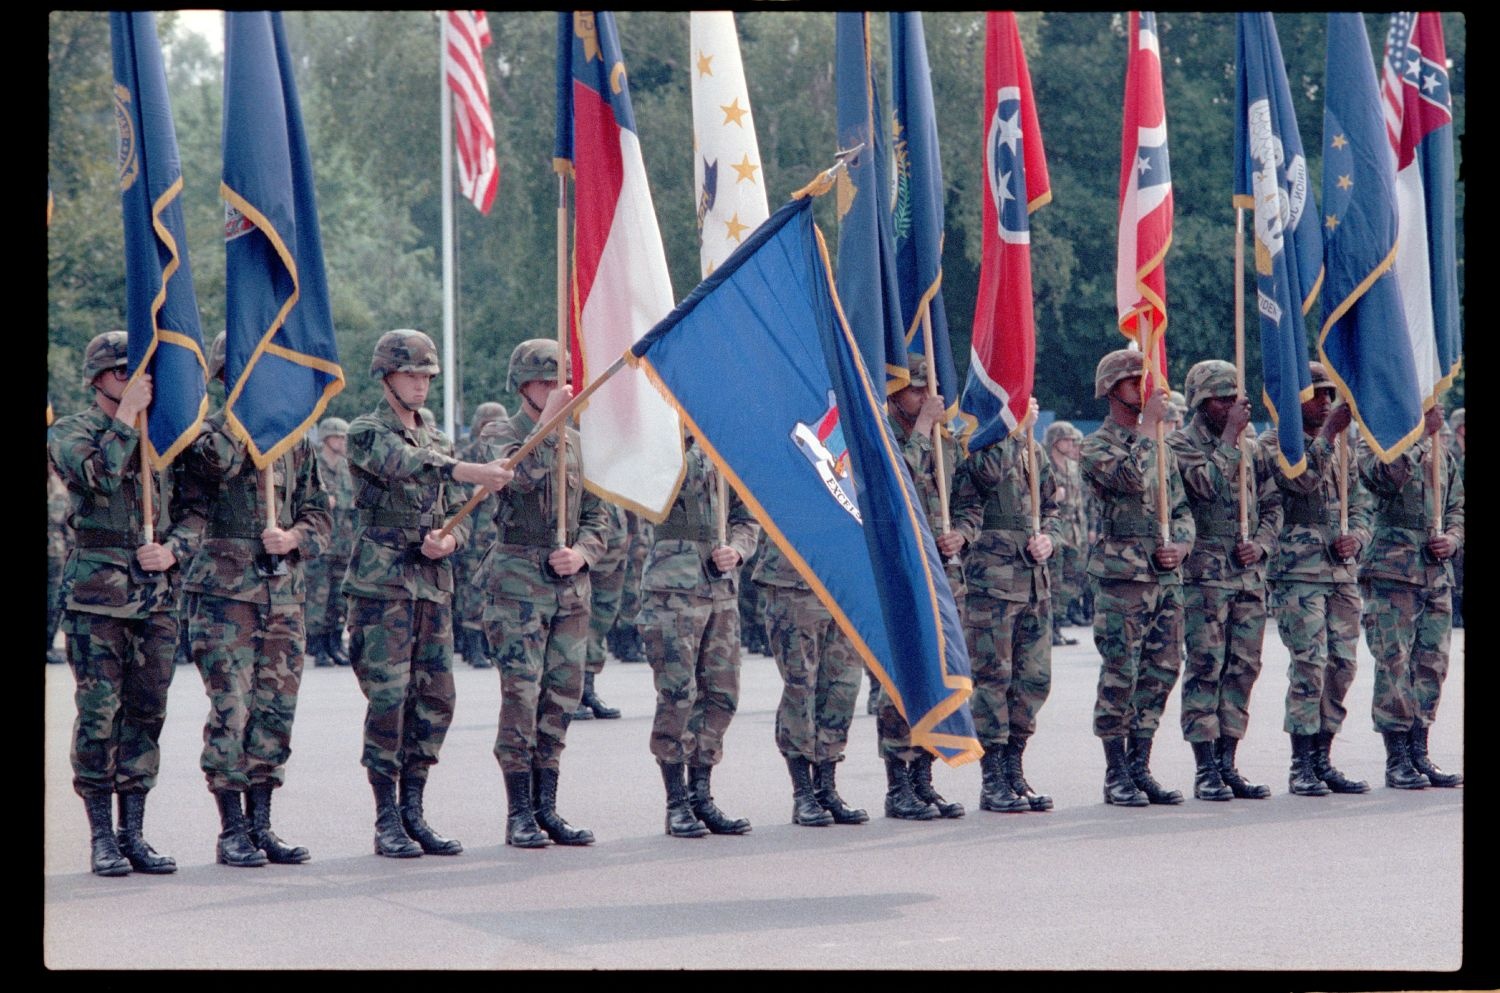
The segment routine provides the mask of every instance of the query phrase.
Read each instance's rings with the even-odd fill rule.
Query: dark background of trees
[[[379,389],[367,375],[371,345],[391,327],[420,327],[442,338],[438,26],[432,11],[317,11],[285,14],[314,164],[333,314],[348,385],[329,411],[349,418],[376,403]],[[1119,158],[1127,21],[1121,13],[1019,14],[1048,160],[1054,202],[1033,215],[1033,259],[1038,346],[1036,394],[1043,409],[1086,421],[1102,415],[1091,389],[1097,357],[1124,342],[1115,328],[1113,295]],[[489,13],[488,75],[501,169],[498,195],[489,216],[456,202],[460,420],[486,399],[516,405],[504,388],[507,357],[520,339],[555,335],[554,12]],[[48,396],[60,414],[88,402],[77,371],[90,336],[123,324],[123,273],[107,13],[53,11],[49,17],[48,179],[55,203],[48,233]],[[1167,260],[1170,374],[1177,385],[1193,361],[1233,357],[1233,211],[1231,207],[1235,17],[1228,13],[1162,12],[1158,14],[1175,202],[1174,243]],[[831,162],[836,143],[833,86],[834,13],[780,8],[737,14],[742,53],[772,209]],[[692,178],[688,14],[626,10],[616,15],[641,142],[677,299],[696,285],[699,264]],[[984,16],[979,11],[924,14],[946,184],[945,295],[955,360],[966,368],[979,263]],[[220,58],[201,38],[181,30],[175,12],[158,12],[185,181],[183,197],[190,253],[206,339],[224,325],[222,206],[219,197],[222,82]],[[1277,14],[1277,25],[1316,192],[1320,189],[1325,15]],[[1464,15],[1444,14],[1457,133],[1460,294],[1463,290]],[[1247,375],[1252,397],[1260,396],[1258,328],[1247,307]],[[832,197],[824,197],[816,211],[832,251],[837,243]],[[1387,17],[1365,15],[1378,66]],[[887,19],[873,15],[878,66],[886,66]],[[430,402],[439,411],[446,383],[440,378]],[[1449,404],[1464,402],[1461,377]]]

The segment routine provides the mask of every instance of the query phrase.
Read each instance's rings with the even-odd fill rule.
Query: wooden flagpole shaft
[[[1335,439],[1335,455],[1339,503],[1339,519],[1340,537],[1348,534],[1348,454],[1345,433],[1341,431]]]
[[[1026,459],[1030,480],[1031,514],[1033,535],[1041,535],[1040,509],[1040,456],[1035,436],[1036,413],[1029,412],[1025,422],[1026,440]]]
[[[143,543],[148,544],[154,543],[153,476],[147,451],[148,441],[148,413],[143,409],[138,417],[141,494],[141,502],[143,513]]]
[[[1432,435],[1432,444],[1429,451],[1431,463],[1431,478],[1433,498],[1433,511],[1432,534],[1435,537],[1443,532],[1444,500],[1442,480],[1443,476],[1444,447],[1441,432]]]
[[[1170,543],[1168,492],[1165,452],[1165,434],[1163,422],[1158,419],[1155,430],[1157,474],[1158,480],[1158,518],[1162,544]],[[1142,313],[1138,325],[1138,343],[1142,352],[1142,383],[1150,367],[1153,358],[1148,353],[1151,330],[1151,314]],[[1153,387],[1167,393],[1166,383],[1158,376],[1153,376]],[[1142,395],[1143,404],[1147,398]]]
[[[274,484],[274,470],[271,465],[263,469],[259,470],[263,489],[264,497],[266,524],[267,529],[277,527],[277,511]]]
[[[1236,208],[1236,219],[1234,267],[1235,331],[1237,390],[1239,397],[1245,397],[1245,340],[1244,317],[1244,208]],[[1238,489],[1240,542],[1249,542],[1248,452],[1242,436],[1235,441],[1240,451]]]
[[[946,469],[942,441],[942,423],[935,423],[932,428],[932,441],[934,453],[934,475],[939,498],[942,533],[951,531],[949,504],[949,488],[946,477]],[[932,359],[933,349],[933,335],[929,303],[923,304],[922,319],[924,350],[928,362],[927,391],[930,397],[939,395],[935,365]]]
[[[568,381],[570,367],[568,345],[568,279],[566,177],[560,170],[558,176],[557,227],[557,284],[556,288],[557,308],[558,384]],[[567,545],[567,450],[566,419],[558,428],[558,438],[555,492],[557,496],[556,540],[559,549]]]
[[[728,493],[727,482],[722,473],[717,476],[717,493],[718,501],[716,519],[718,544],[720,547],[727,546],[727,515]]]

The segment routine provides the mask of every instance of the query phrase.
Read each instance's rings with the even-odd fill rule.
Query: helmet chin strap
[[[414,406],[406,401],[397,390],[389,385],[388,376],[383,382],[387,390],[394,399],[407,411],[414,414],[419,414],[420,406]]]
[[[112,395],[100,385],[97,379],[91,385],[92,389],[116,405],[120,403],[123,396],[123,389],[120,395]]]

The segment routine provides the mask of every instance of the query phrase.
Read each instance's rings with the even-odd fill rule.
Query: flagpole
[[[570,380],[570,366],[568,346],[568,281],[566,176],[560,164],[557,168],[558,184],[556,247],[557,257],[556,297],[557,307],[558,377],[559,386]],[[566,419],[558,427],[556,478],[557,508],[556,536],[559,549],[567,546],[567,446]]]
[[[1443,532],[1444,505],[1442,484],[1444,447],[1441,430],[1432,436],[1432,444],[1429,451],[1431,462],[1431,477],[1433,497],[1433,513],[1432,536],[1435,537]]]
[[[259,471],[264,494],[266,529],[277,527],[277,512],[274,485],[274,462]]]
[[[1234,268],[1235,324],[1235,358],[1238,398],[1245,397],[1244,267],[1244,208],[1236,208],[1236,218]],[[1249,542],[1248,501],[1248,457],[1243,430],[1235,442],[1240,451],[1238,482],[1239,524],[1240,542]]]
[[[727,546],[727,513],[728,491],[727,482],[724,474],[720,473],[717,476],[717,488],[718,504],[716,518],[718,545],[722,547]]]
[[[148,426],[148,412],[142,409],[138,418],[138,428],[140,436],[139,451],[141,470],[141,499],[144,521],[144,544],[154,543],[154,516],[152,492],[153,488],[152,473],[147,448],[149,443]]]
[[[1030,410],[1024,423],[1027,442],[1025,452],[1030,478],[1032,529],[1034,535],[1041,535],[1040,513],[1040,458],[1034,431],[1037,416],[1035,410]]]
[[[455,376],[455,301],[452,190],[452,98],[444,63],[448,42],[449,23],[445,12],[440,12],[439,84],[440,88],[440,118],[443,281],[443,361],[445,387],[443,391],[443,427],[449,437],[455,439],[455,414],[457,383]]]
[[[1159,489],[1158,512],[1161,540],[1164,544],[1170,541],[1167,475],[1165,461],[1165,436],[1164,423],[1158,419],[1155,429],[1157,474]],[[1141,313],[1138,324],[1138,343],[1143,354],[1142,370],[1143,382],[1152,359],[1148,352],[1152,325],[1151,314],[1148,310]],[[1155,375],[1153,386],[1160,387],[1163,392],[1168,392],[1161,375]]]
[[[1339,525],[1341,537],[1348,534],[1348,456],[1346,438],[1346,432],[1341,431],[1335,438],[1335,451],[1339,504]]]
[[[931,432],[934,455],[934,475],[939,498],[942,534],[951,531],[948,484],[946,478],[945,458],[942,443],[942,423],[934,422]],[[929,397],[938,397],[937,371],[933,358],[934,348],[929,299],[922,304],[922,323],[925,354],[928,362],[927,390]]]

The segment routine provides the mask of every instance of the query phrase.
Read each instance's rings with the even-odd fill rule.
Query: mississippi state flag
[[[1143,395],[1153,389],[1167,390],[1165,333],[1167,322],[1164,261],[1171,242],[1173,211],[1160,54],[1154,12],[1130,12],[1130,38],[1124,104],[1117,258],[1117,309],[1119,329],[1151,358],[1142,385]]]
[[[1051,201],[1050,184],[1026,61],[1012,11],[987,14],[984,137],[985,196],[982,203],[983,230],[981,272],[973,326],[969,371],[959,411],[966,425],[965,446],[975,451],[1010,435],[1026,416],[1032,392],[1036,354],[1029,241],[1029,213]]]
[[[586,387],[673,308],[672,288],[631,109],[625,68],[612,15],[607,12],[560,12],[558,30],[556,168],[571,171],[575,181],[574,258],[571,302],[572,374],[575,391]],[[659,522],[670,510],[684,471],[681,427],[676,413],[637,368],[626,368],[602,385],[585,405],[580,421],[584,485],[600,496]]]
[[[1392,14],[1385,50],[1382,91],[1387,132],[1397,156],[1396,190],[1399,219],[1395,274],[1400,287],[1424,407],[1432,404],[1451,385],[1461,363],[1458,297],[1456,282],[1453,130],[1449,83],[1440,13],[1399,12]]]

